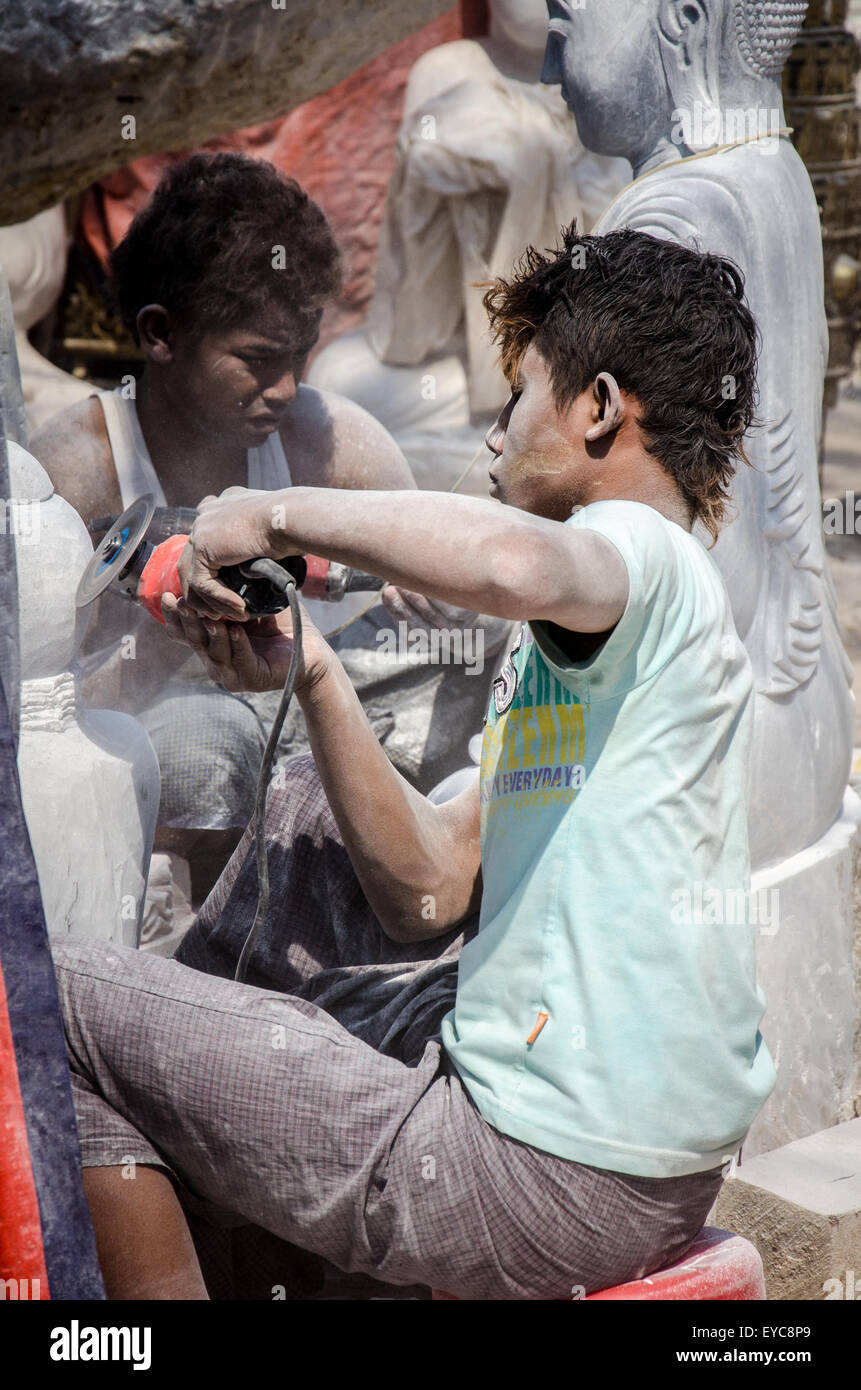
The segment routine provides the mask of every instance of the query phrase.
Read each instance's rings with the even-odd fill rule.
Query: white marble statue
[[[45,469],[19,445],[7,441],[11,495],[6,518],[15,535],[19,607],[21,686],[18,762],[23,806],[35,858],[48,930],[83,933],[136,947],[160,792],[158,763],[147,734],[135,718],[116,712],[80,708],[73,661],[86,633],[91,611],[75,609],[76,587],[93,548],[84,524],[73,507],[55,494]]]
[[[490,32],[486,38],[448,43],[423,54],[410,73],[398,143],[398,165],[390,185],[380,243],[375,293],[366,325],[326,348],[311,366],[308,381],[354,398],[385,424],[401,446],[422,485],[442,487],[452,483],[481,442],[484,430],[504,403],[508,392],[489,339],[479,283],[505,271],[530,242],[553,245],[561,227],[576,217],[586,230],[631,174],[625,161],[587,153],[578,139],[576,124],[558,93],[538,82],[547,31],[545,0],[490,0]],[[486,495],[486,478],[478,470],[478,489]]]
[[[8,280],[14,315],[16,344],[29,429],[34,432],[53,415],[92,394],[91,386],[61,370],[38,352],[28,338],[28,331],[47,315],[59,297],[65,277],[68,241],[63,208],[55,205],[22,223],[0,228],[0,260]]]
[[[739,467],[734,486],[735,518],[722,532],[714,552],[730,590],[736,625],[753,662],[756,694],[750,833],[755,886],[779,892],[779,926],[760,932],[760,971],[769,1006],[762,1029],[778,1063],[779,1085],[755,1126],[749,1144],[768,1148],[849,1115],[853,1097],[852,917],[848,850],[857,825],[858,799],[845,793],[852,748],[851,670],[838,631],[835,602],[825,560],[817,469],[827,343],[820,221],[810,179],[789,138],[775,134],[785,125],[779,75],[807,9],[804,0],[612,0],[583,6],[548,0],[551,24],[543,80],[560,83],[584,141],[595,152],[628,157],[637,176],[599,220],[596,233],[629,227],[731,257],[744,271],[749,302],[761,330],[759,427],[748,438],[751,467]]]

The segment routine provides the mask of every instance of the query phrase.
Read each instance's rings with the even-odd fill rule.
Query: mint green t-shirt
[[[497,1129],[524,1143],[584,1164],[642,1176],[667,1177],[713,1169],[732,1157],[775,1082],[774,1066],[757,1028],[766,1002],[755,981],[755,914],[750,913],[747,802],[752,703],[751,665],[735,630],[723,577],[701,542],[645,504],[607,500],[586,506],[566,524],[595,529],[613,543],[628,568],[629,595],[624,615],[594,657],[575,664],[555,645],[544,623],[526,624],[494,687],[484,731],[480,781],[483,888],[479,932],[461,953],[455,1008],[443,1020],[442,1041],[482,1116]]]

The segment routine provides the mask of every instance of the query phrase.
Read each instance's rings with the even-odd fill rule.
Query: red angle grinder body
[[[158,622],[164,623],[161,607],[161,598],[169,592],[179,598],[183,593],[178,571],[179,559],[188,541],[188,536],[178,534],[155,546],[141,573],[136,598]]]
[[[167,592],[179,598],[183,592],[178,572],[179,559],[190,537],[178,534],[155,546],[141,573],[136,598],[154,618],[163,623],[161,599]],[[331,593],[330,588],[333,567],[330,561],[317,556],[289,557],[293,563],[288,566],[281,564],[292,572],[299,568],[297,561],[306,568],[304,580],[294,573],[304,598],[331,601],[341,597],[341,593]],[[248,586],[267,582],[239,575],[239,582],[230,583],[230,575],[241,567],[231,567],[228,575],[221,574],[230,587],[242,593],[241,579],[246,578]],[[274,596],[265,610],[248,603],[250,611],[260,613],[264,611],[280,611],[288,605]],[[335,570],[346,568],[336,565]]]
[[[179,598],[183,594],[178,571],[179,559],[190,537],[184,531],[173,533],[153,544],[147,533],[171,531],[178,522],[187,527],[194,514],[188,509],[156,508],[151,494],[136,500],[120,517],[93,523],[92,529],[108,528],[79,582],[76,598],[78,608],[90,603],[109,587],[144,606],[151,615],[162,624],[161,599],[167,592]],[[346,593],[379,589],[385,581],[317,556],[291,556],[277,563],[293,577],[304,598],[336,602]],[[228,566],[219,571],[219,579],[241,596],[253,617],[276,613],[287,607],[287,597],[266,579],[247,572],[247,565]]]

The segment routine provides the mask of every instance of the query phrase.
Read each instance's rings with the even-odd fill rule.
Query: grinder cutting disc
[[[93,602],[130,564],[146,534],[155,510],[155,498],[150,494],[145,494],[134,501],[112,525],[95,551],[80,580],[76,594],[76,607],[83,607]]]

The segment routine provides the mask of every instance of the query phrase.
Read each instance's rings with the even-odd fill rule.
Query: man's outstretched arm
[[[245,621],[244,603],[216,580],[218,568],[262,556],[279,559],[292,554],[314,553],[380,576],[401,587],[470,610],[512,620],[543,619],[577,632],[598,633],[612,629],[622,616],[628,596],[628,574],[620,555],[609,541],[589,528],[576,528],[491,501],[438,492],[358,491],[301,487],[263,495],[235,488],[203,504],[180,568],[188,601],[203,614]]]

